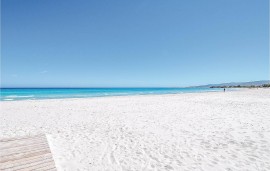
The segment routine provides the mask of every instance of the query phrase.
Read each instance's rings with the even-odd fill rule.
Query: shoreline
[[[81,98],[76,97],[58,98],[47,98],[41,99],[43,98],[37,99],[29,99],[13,100],[0,100],[0,104],[2,102],[7,102],[22,101],[26,101],[47,100],[64,100],[75,99],[73,100],[80,99],[87,99],[98,98],[121,97],[128,97],[145,96],[162,96],[171,95],[188,94],[206,93],[208,93],[223,92],[223,89],[219,90],[212,90],[210,89],[209,91],[193,92],[184,92],[174,93],[154,94],[136,94],[118,95],[112,95],[102,96],[84,97],[79,97]],[[251,89],[249,88],[226,88],[226,92],[237,91],[243,91]]]

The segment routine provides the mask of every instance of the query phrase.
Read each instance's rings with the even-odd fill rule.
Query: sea
[[[105,97],[110,96],[119,96],[142,95],[154,95],[171,94],[190,93],[219,91],[223,91],[223,89],[207,88],[0,88],[0,101],[8,101],[27,100],[31,100],[54,99],[77,98]]]

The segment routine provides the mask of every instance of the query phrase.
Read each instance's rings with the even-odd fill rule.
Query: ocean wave
[[[98,89],[82,89],[68,89],[60,89],[57,91],[54,89],[32,89],[34,90],[28,89],[4,89],[1,93],[1,100],[17,100],[50,99],[54,99],[77,98],[83,98],[113,96],[137,95],[156,94],[175,94],[203,92],[218,91],[220,91],[220,89],[216,90],[217,89],[201,88],[127,88],[114,88],[116,89],[111,88],[105,89],[107,88],[102,88]]]
[[[34,97],[34,95],[21,96],[17,95],[9,95],[4,97],[11,98],[23,98]]]

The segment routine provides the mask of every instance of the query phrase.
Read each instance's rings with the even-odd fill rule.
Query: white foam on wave
[[[34,97],[34,95],[23,96],[15,95],[9,95],[5,97],[10,98],[23,98],[30,97]]]

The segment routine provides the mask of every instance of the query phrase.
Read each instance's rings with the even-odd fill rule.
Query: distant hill
[[[204,88],[216,86],[239,86],[237,85],[244,86],[259,86],[265,84],[269,84],[270,82],[269,80],[260,80],[262,81],[258,81],[244,82],[233,82],[227,83],[215,84],[211,84],[196,86],[192,86],[195,87],[199,87]]]

